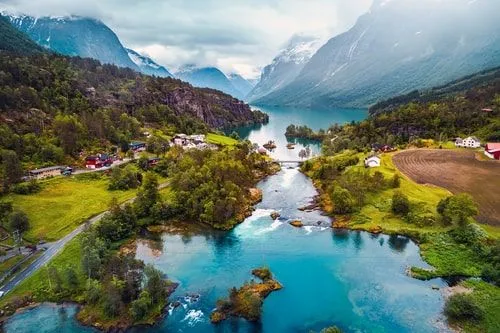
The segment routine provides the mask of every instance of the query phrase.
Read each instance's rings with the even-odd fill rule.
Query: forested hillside
[[[335,125],[330,128],[328,137],[324,142],[325,152],[333,153],[348,148],[362,150],[375,143],[392,145],[408,143],[420,139],[434,139],[440,141],[446,141],[457,136],[474,135],[485,141],[500,141],[500,71],[499,68],[479,73],[421,93],[417,92],[408,95],[400,96],[379,104],[371,109],[371,116],[367,119],[358,123],[353,123],[342,126]],[[482,110],[491,108],[491,112]]]
[[[487,70],[455,80],[444,85],[427,90],[416,90],[404,95],[394,97],[380,102],[372,106],[369,110],[370,114],[379,114],[377,113],[392,111],[405,104],[412,102],[424,103],[441,99],[452,99],[457,95],[471,90],[472,95],[474,90],[477,90],[483,87],[488,90],[492,90],[498,92],[500,91],[500,66],[492,69]],[[480,101],[482,104],[486,103],[486,101]]]

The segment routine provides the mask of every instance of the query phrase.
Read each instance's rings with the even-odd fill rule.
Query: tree
[[[8,191],[11,185],[20,182],[23,174],[23,170],[21,164],[17,155],[15,151],[9,150],[2,150],[0,155],[1,161],[0,175],[3,181],[3,188],[4,192]]]
[[[77,275],[74,266],[70,265],[71,266],[67,266],[64,272],[67,284],[71,289],[75,289],[79,284],[78,276]]]
[[[470,218],[478,214],[478,207],[471,196],[465,193],[462,193],[448,198],[443,200],[439,203],[437,208],[438,212],[442,215],[444,220],[462,227],[466,226],[470,222]]]
[[[392,204],[391,208],[393,212],[393,213],[405,216],[409,213],[410,209],[410,203],[408,197],[400,191],[396,191],[393,195],[392,200]]]
[[[143,154],[144,155],[141,155],[137,162],[139,168],[145,171],[149,168],[149,160],[147,156]]]
[[[20,232],[21,234],[29,230],[30,225],[28,216],[23,212],[19,211],[12,213],[9,218],[9,226],[10,230]]]
[[[54,131],[58,138],[65,153],[68,154],[73,155],[79,150],[84,130],[83,126],[75,115],[62,115],[60,114],[55,117],[53,124]]]
[[[337,214],[347,214],[352,212],[354,207],[354,200],[350,192],[346,189],[339,186],[335,186],[332,192],[331,197],[334,204],[334,212]]]
[[[399,188],[401,185],[401,178],[399,174],[394,174],[393,178],[392,179],[391,184],[392,188]]]
[[[138,217],[148,217],[150,214],[153,207],[160,197],[159,192],[158,185],[159,187],[157,176],[151,172],[147,172],[144,178],[143,184],[139,190],[136,198],[134,202],[134,206],[136,213]]]
[[[333,327],[329,327],[322,330],[321,331],[320,333],[342,333],[342,331],[336,326],[331,326]]]
[[[234,139],[239,141],[241,139],[239,135],[236,131],[233,131],[230,135],[230,137]]]
[[[82,250],[82,257],[81,262],[83,271],[84,271],[88,278],[95,278],[99,277],[101,266],[102,259],[104,255],[106,250],[106,246],[103,240],[97,236],[95,230],[90,230],[83,233],[80,241],[80,245]]]
[[[58,293],[62,291],[62,280],[59,273],[58,269],[54,266],[49,266],[48,269],[48,275],[49,285],[52,291],[56,293]]]
[[[462,293],[450,296],[446,302],[444,311],[447,317],[452,320],[457,321],[477,321],[481,320],[484,316],[483,310],[479,307],[471,296],[467,294]]]
[[[166,282],[163,278],[161,272],[155,268],[152,264],[147,264],[144,269],[145,279],[145,285],[144,290],[148,292],[151,297],[153,304],[157,304],[161,300],[167,297],[167,286]]]
[[[102,288],[98,280],[87,279],[87,283],[85,295],[85,300],[90,304],[96,304],[99,300],[101,298],[102,292]]]
[[[143,318],[147,313],[152,304],[152,299],[148,291],[142,291],[138,299],[132,302],[131,303],[130,312],[132,316],[135,320],[139,320]]]

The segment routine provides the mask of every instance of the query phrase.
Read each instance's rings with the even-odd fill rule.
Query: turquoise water
[[[306,125],[314,130],[325,129],[336,123],[343,124],[347,122],[363,120],[367,117],[368,113],[366,109],[345,109],[341,108],[327,109],[306,109],[282,107],[253,107],[251,108],[259,109],[268,114],[270,119],[269,124],[243,127],[236,130],[241,137],[257,143],[261,146],[271,140],[276,141],[277,147],[270,155],[281,160],[298,160],[298,153],[302,148],[309,147],[314,155],[320,154],[320,143],[313,141],[300,139],[288,140],[285,136],[286,127],[291,124],[300,125]],[[292,150],[287,149],[286,145],[291,142],[296,143],[296,148]]]
[[[445,281],[437,280],[424,282],[409,277],[404,273],[407,267],[413,265],[428,267],[420,258],[418,247],[407,238],[341,230],[336,231],[329,228],[330,221],[318,211],[303,212],[296,209],[309,203],[316,193],[310,181],[295,168],[290,169],[285,166],[279,174],[268,178],[259,184],[264,193],[264,198],[252,216],[229,233],[215,232],[185,236],[165,233],[155,241],[143,241],[138,244],[137,257],[163,270],[171,279],[180,283],[179,287],[170,299],[181,301],[181,306],[171,310],[165,320],[151,328],[136,328],[130,332],[307,332],[335,324],[347,332],[440,332],[447,330],[442,317],[443,299],[441,292],[432,289],[431,285],[446,286]],[[253,324],[240,319],[231,319],[217,326],[209,323],[209,316],[219,298],[226,296],[228,288],[240,285],[251,278],[250,270],[263,265],[268,266],[285,288],[273,293],[265,300],[261,323]],[[46,332],[89,332],[79,326],[73,318],[74,309],[69,308],[63,317],[51,306],[42,306],[37,309],[12,317],[5,326],[6,332],[40,332],[41,325]],[[299,229],[289,226],[287,220],[301,218],[307,227]],[[281,213],[282,219],[274,221],[269,216],[274,209]]]

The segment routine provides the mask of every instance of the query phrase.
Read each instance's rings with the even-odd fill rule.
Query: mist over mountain
[[[250,81],[246,79],[240,75],[235,73],[232,73],[227,76],[230,81],[234,87],[236,89],[241,93],[244,98],[246,98],[246,97],[254,87],[256,83]]]
[[[251,101],[258,99],[284,87],[293,81],[318,49],[321,45],[321,41],[316,37],[301,35],[294,35],[288,42],[284,49],[273,59],[272,63],[265,67],[262,72],[260,80],[246,98]]]
[[[173,75],[164,67],[160,65],[155,62],[150,58],[146,56],[142,55],[135,51],[127,48],[127,51],[130,58],[139,68],[141,72],[148,75],[152,75],[160,77],[173,77]]]
[[[360,17],[357,22],[350,30],[331,39],[322,47],[315,54],[291,83],[262,97],[252,98],[252,102],[263,104],[305,106],[303,107],[326,106],[340,106],[365,107],[387,97],[441,84],[456,78],[500,65],[500,21],[497,16],[500,3],[494,0],[466,0],[448,1],[426,0],[417,1],[407,0],[377,0],[373,5],[370,12]],[[261,80],[261,86],[266,80]]]

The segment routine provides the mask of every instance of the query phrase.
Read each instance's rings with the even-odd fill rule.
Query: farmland
[[[478,204],[480,209],[480,213],[476,220],[482,223],[498,226],[500,226],[500,206],[497,201],[500,196],[500,163],[493,161],[481,161],[477,160],[473,151],[444,150],[408,150],[395,155],[393,160],[398,169],[416,182],[422,184],[430,184],[442,187],[447,189],[454,193],[470,193]]]

